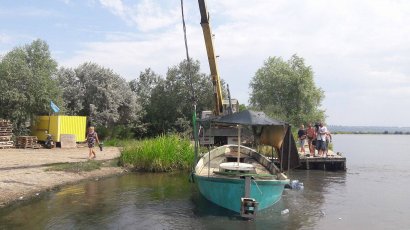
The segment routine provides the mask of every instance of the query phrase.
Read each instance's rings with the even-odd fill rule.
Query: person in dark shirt
[[[303,154],[305,154],[305,148],[304,148],[306,137],[306,129],[305,131],[304,126],[303,123],[300,127],[300,129],[298,131],[298,138],[300,146],[300,152]]]

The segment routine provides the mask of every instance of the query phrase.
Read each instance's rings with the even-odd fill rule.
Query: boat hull
[[[241,205],[241,200],[244,196],[245,190],[245,179],[239,178],[223,178],[194,175],[195,180],[202,195],[208,200],[220,206],[238,213],[240,213]],[[283,192],[285,184],[289,184],[289,180],[252,180],[251,184],[250,195],[248,198],[253,198],[259,203],[258,208],[260,210],[267,208],[279,201]]]

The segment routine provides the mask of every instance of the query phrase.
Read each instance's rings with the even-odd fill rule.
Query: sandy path
[[[68,162],[88,161],[88,149],[83,147],[72,149],[62,149],[58,148],[52,149],[0,149],[0,207],[4,206],[15,200],[19,200],[28,198],[39,193],[67,183],[72,183],[89,178],[102,177],[110,175],[122,173],[124,169],[117,167],[103,167],[99,170],[88,172],[73,173],[57,171],[45,171],[47,168],[46,164]],[[107,160],[119,157],[121,151],[117,148],[111,147],[105,147],[103,152],[97,151],[97,160]]]

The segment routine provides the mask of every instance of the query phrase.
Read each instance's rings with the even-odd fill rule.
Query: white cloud
[[[185,59],[185,51],[183,39],[182,28],[175,27],[161,33],[149,35],[143,39],[139,38],[139,40],[134,39],[139,36],[135,34],[113,33],[106,36],[114,39],[109,41],[101,42],[95,42],[84,44],[84,49],[77,52],[74,57],[60,61],[61,64],[66,66],[75,67],[87,61],[95,62],[106,67],[112,68],[116,72],[120,74],[125,78],[129,80],[134,79],[139,75],[139,72],[149,67],[160,74],[165,75],[168,67],[175,65]],[[197,46],[203,45],[196,42],[192,41],[190,48],[190,53],[197,53]],[[199,28],[194,29],[189,27],[190,32],[188,36],[192,35],[194,30],[198,34],[202,33]],[[198,40],[201,38],[197,35]]]
[[[103,6],[107,8],[114,14],[120,17],[124,20],[129,24],[133,25],[135,24],[138,28],[140,30],[144,32],[163,28],[174,24],[180,20],[180,12],[178,8],[164,9],[158,1],[144,0],[135,5],[127,5],[121,0],[100,0],[100,2]]]
[[[144,0],[141,4],[137,5],[135,13],[132,16],[133,21],[137,24],[139,29],[143,31],[147,31],[161,28],[172,25],[180,21],[180,12],[178,8],[172,8],[167,12],[157,3],[153,2],[155,1]]]
[[[410,20],[410,3],[403,1],[306,1],[297,3],[290,1],[260,1],[256,4],[252,2],[224,1],[213,1],[207,6],[216,5],[216,13],[223,14],[215,19],[224,17],[227,22],[214,29],[217,39],[218,52],[222,58],[229,58],[229,62],[237,64],[229,66],[239,66],[243,71],[236,71],[236,78],[241,75],[248,79],[253,76],[254,71],[262,65],[262,61],[269,56],[282,56],[288,59],[294,52],[305,58],[307,64],[311,65],[316,74],[316,83],[325,90],[327,97],[324,102],[330,122],[342,124],[356,121],[376,125],[381,123],[390,124],[410,124],[404,116],[396,114],[387,120],[381,115],[375,115],[371,112],[376,110],[382,114],[388,111],[378,108],[399,107],[406,109],[402,114],[410,115],[408,111],[410,104],[405,96],[410,84],[410,71],[409,62],[410,44],[407,40],[410,36],[410,30],[407,24]],[[348,110],[350,114],[363,114],[359,117],[354,116],[344,119],[344,115]],[[235,72],[222,67],[222,72]],[[383,93],[371,93],[383,88]],[[234,78],[228,78],[227,82],[235,82]],[[239,92],[247,93],[244,86]],[[372,123],[367,121],[372,116]],[[238,90],[231,90],[235,94]]]
[[[368,89],[349,90],[336,92],[328,92],[327,95],[328,99],[325,103],[325,107],[332,109],[332,117],[329,123],[339,125],[337,124],[348,125],[367,125],[390,126],[410,126],[407,122],[410,112],[407,108],[410,107],[410,101],[405,99],[410,97],[410,86],[403,86],[392,88],[383,87]],[[338,104],[333,105],[334,101]]]
[[[282,56],[285,60],[295,53],[305,58],[307,64],[312,66],[318,86],[325,90],[326,96],[324,103],[331,124],[406,125],[410,126],[408,119],[410,115],[410,65],[410,45],[408,41],[410,37],[410,2],[404,1],[370,0],[356,1],[352,0],[344,1],[285,1],[264,1],[212,0],[207,2],[211,16],[211,24],[215,37],[216,53],[220,55],[219,64],[221,76],[230,85],[233,96],[239,99],[241,103],[246,103],[249,96],[248,85],[256,70],[262,66],[265,59],[270,56]],[[164,74],[167,68],[185,58],[179,4],[169,2],[166,7],[158,1],[141,1],[135,5],[130,5],[118,0],[99,0],[102,5],[131,25],[136,25],[141,33],[107,33],[105,41],[89,43],[74,57],[63,62],[74,65],[90,60],[112,68],[128,78],[137,76],[145,67],[151,67],[156,71]],[[191,56],[202,61],[202,71],[209,72],[201,29],[199,23],[199,12],[196,3],[187,2],[186,15],[189,47]],[[400,109],[400,113],[390,114],[390,108]]]
[[[126,8],[121,0],[100,0],[100,2],[103,6],[107,8],[113,13],[118,16],[119,16],[124,19],[128,17],[128,12],[125,11],[127,11]]]

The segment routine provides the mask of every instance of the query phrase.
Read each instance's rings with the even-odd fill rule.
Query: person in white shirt
[[[317,140],[317,145],[318,154],[319,156],[323,156],[326,150],[326,138],[328,131],[326,127],[327,126],[324,126],[322,122],[320,122],[318,131]]]
[[[328,129],[326,136],[326,146],[325,155],[327,158],[328,154],[329,145],[332,141],[332,136],[330,131]]]

